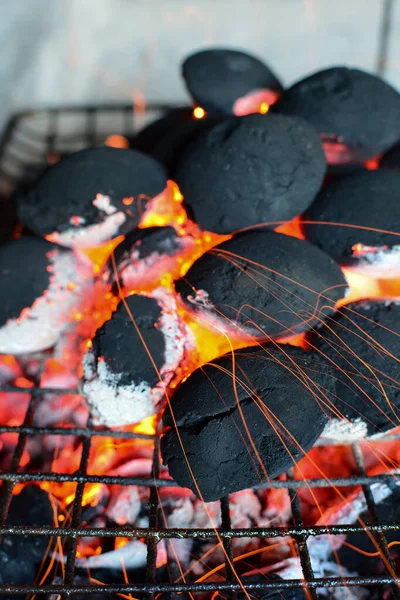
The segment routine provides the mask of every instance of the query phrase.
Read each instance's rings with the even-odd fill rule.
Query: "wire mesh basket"
[[[51,578],[28,585],[0,584],[0,595],[26,595],[45,594],[49,597],[68,598],[75,595],[104,594],[112,595],[158,597],[160,593],[209,597],[217,592],[223,597],[234,597],[245,588],[250,596],[257,593],[266,595],[267,591],[303,589],[306,598],[316,599],[321,589],[343,588],[343,592],[359,586],[372,587],[388,585],[392,597],[400,598],[399,579],[393,577],[397,567],[391,555],[386,535],[400,530],[400,523],[382,522],[378,518],[371,486],[378,483],[393,484],[393,474],[368,475],[359,443],[353,443],[351,447],[358,472],[355,476],[329,479],[322,477],[305,480],[294,479],[290,472],[284,477],[265,484],[264,488],[287,490],[292,514],[290,527],[271,526],[232,530],[229,496],[221,500],[222,525],[218,532],[225,551],[225,579],[221,581],[186,582],[160,578],[156,565],[158,545],[164,540],[191,538],[195,540],[216,540],[215,529],[186,528],[180,529],[166,527],[160,514],[159,489],[176,485],[160,476],[159,440],[157,436],[94,427],[89,418],[86,427],[42,427],[35,424],[35,414],[45,393],[65,394],[67,390],[49,390],[38,386],[40,371],[33,388],[2,386],[0,392],[25,394],[27,399],[25,415],[20,424],[10,426],[0,422],[0,435],[13,434],[15,442],[9,469],[0,473],[0,535],[24,536],[29,535],[51,537],[61,540],[65,553],[65,569],[62,583],[52,582]],[[105,138],[112,133],[127,137],[168,110],[166,106],[153,106],[138,114],[129,106],[112,105],[86,108],[65,108],[24,112],[10,121],[0,148],[0,187],[4,196],[20,187],[30,185],[55,156],[104,143]],[[335,485],[343,490],[361,485],[370,517],[369,530],[383,559],[381,576],[316,577],[307,544],[310,538],[326,533],[333,537],[365,530],[361,524],[329,524],[311,527],[303,524],[298,492],[302,488],[313,490]],[[102,584],[94,581],[83,584],[75,580],[77,547],[80,537],[143,539],[147,545],[146,573],[141,581]],[[93,483],[144,486],[149,487],[148,527],[87,527],[83,518],[82,500],[86,485]],[[64,525],[36,527],[5,525],[7,514],[15,486],[27,482],[74,483],[76,488],[70,522]],[[241,538],[259,538],[263,540],[273,540],[287,535],[292,540],[300,561],[302,578],[294,579],[238,582],[234,572],[233,540]],[[108,474],[96,475],[88,472],[88,463],[93,439],[99,436],[120,440],[147,439],[154,447],[153,469],[147,478]],[[23,467],[24,450],[30,439],[48,436],[73,436],[82,444],[79,468],[74,472],[27,472]],[[384,439],[398,439],[393,433]]]

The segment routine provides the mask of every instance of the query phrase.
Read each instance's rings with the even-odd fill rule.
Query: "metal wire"
[[[160,478],[159,437],[96,427],[89,421],[86,427],[38,426],[34,424],[35,410],[46,392],[54,395],[77,394],[77,390],[63,390],[39,388],[40,372],[34,387],[28,389],[7,385],[0,388],[0,392],[27,394],[29,400],[22,425],[10,426],[0,423],[0,434],[14,434],[17,438],[9,470],[0,473],[0,535],[24,536],[28,535],[57,537],[62,541],[66,557],[64,582],[26,585],[0,584],[0,595],[54,594],[66,599],[75,594],[138,594],[153,598],[160,593],[201,594],[211,595],[217,591],[234,600],[244,585],[249,592],[307,588],[307,598],[318,599],[317,588],[391,586],[393,597],[400,598],[399,588],[400,580],[384,570],[380,576],[315,577],[307,545],[310,538],[324,534],[332,536],[365,531],[359,523],[308,527],[303,524],[297,490],[302,489],[325,488],[333,485],[343,488],[362,486],[371,521],[369,527],[380,553],[395,572],[397,568],[390,556],[385,533],[400,531],[400,523],[379,522],[371,486],[375,483],[389,483],[393,481],[391,473],[368,476],[359,446],[353,443],[352,450],[359,473],[350,477],[339,477],[328,480],[321,478],[295,480],[290,472],[285,480],[271,481],[260,487],[267,489],[287,489],[291,503],[292,525],[285,527],[274,526],[243,529],[232,529],[229,497],[221,500],[221,526],[218,532],[225,550],[225,582],[207,582],[197,583],[181,581],[177,583],[157,580],[157,565],[158,544],[163,540],[190,538],[194,540],[216,540],[214,529],[184,528],[168,528],[161,517],[158,492],[160,488],[176,486],[174,482]],[[131,135],[135,130],[135,113],[132,106],[118,106],[113,105],[89,108],[67,108],[25,112],[11,119],[0,146],[0,190],[10,194],[18,187],[30,184],[46,166],[48,153],[62,153],[103,143],[106,136],[112,134]],[[147,546],[147,558],[144,580],[127,583],[98,584],[93,582],[83,585],[75,581],[76,555],[79,538],[91,536],[103,539],[123,537],[145,540]],[[149,527],[88,527],[82,520],[82,501],[85,485],[96,482],[106,484],[148,486],[150,494],[148,519]],[[238,581],[231,567],[233,559],[232,542],[240,538],[272,539],[286,535],[296,542],[303,578],[290,580]],[[24,482],[77,483],[70,522],[64,526],[12,526],[7,524],[7,515],[15,485]],[[148,478],[125,476],[88,474],[89,458],[93,437],[104,436],[118,440],[146,439],[154,445],[152,476]],[[26,443],[31,438],[45,435],[73,436],[82,446],[80,465],[76,473],[36,472],[24,472],[21,463]],[[149,121],[163,114],[168,107],[155,106],[147,109],[145,121]],[[398,440],[400,435],[388,435],[383,439]]]

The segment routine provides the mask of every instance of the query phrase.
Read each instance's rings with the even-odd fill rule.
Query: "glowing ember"
[[[116,134],[115,134],[108,136],[104,142],[105,145],[111,147],[116,148],[120,148],[125,149],[129,148],[129,141],[124,136]]]

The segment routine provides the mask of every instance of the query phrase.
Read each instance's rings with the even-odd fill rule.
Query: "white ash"
[[[147,554],[147,545],[137,539],[134,539],[125,545],[116,550],[95,555],[80,559],[78,558],[76,562],[77,566],[82,567],[86,567],[90,569],[97,568],[102,568],[122,571],[125,569],[133,569],[145,566]],[[157,545],[157,567],[162,566],[167,561],[167,557],[164,540]]]
[[[18,355],[42,351],[54,345],[69,325],[75,311],[79,311],[79,306],[93,285],[92,268],[72,252],[53,250],[49,253],[51,272],[49,286],[42,296],[35,301],[32,306],[23,310],[19,318],[9,320],[0,330],[0,353]]]
[[[360,273],[376,279],[390,279],[400,277],[400,245],[375,247],[365,246],[360,244],[353,251],[352,260],[349,268]]]
[[[99,211],[107,215],[102,222],[92,225],[84,226],[84,219],[78,216],[74,218],[77,225],[72,227],[61,233],[57,232],[53,232],[46,237],[50,241],[71,248],[84,248],[96,246],[110,240],[117,235],[121,226],[126,220],[126,215],[121,211],[117,211],[117,208],[110,203],[110,197],[98,193],[93,203]]]
[[[164,364],[160,370],[161,380],[152,388],[149,383],[144,381],[127,385],[120,385],[121,374],[113,373],[108,367],[105,362],[96,358],[91,350],[83,358],[84,380],[82,391],[89,404],[96,423],[111,427],[127,425],[139,422],[145,418],[154,414],[159,410],[167,388],[173,378],[174,373],[183,361],[187,350],[190,346],[194,347],[193,337],[189,329],[183,322],[178,314],[174,297],[164,288],[159,288],[150,295],[158,301],[163,313],[158,322],[159,331],[163,334],[165,343]]]
[[[112,486],[111,498],[106,511],[107,516],[117,524],[122,526],[127,524],[134,525],[141,509],[141,500],[137,486]]]
[[[334,441],[351,442],[365,439],[368,435],[368,428],[367,423],[360,418],[355,419],[354,421],[350,421],[343,419],[335,418],[331,418],[326,425],[320,437],[324,439],[324,441]]]

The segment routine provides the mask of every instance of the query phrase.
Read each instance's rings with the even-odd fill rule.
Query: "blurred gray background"
[[[372,72],[381,71],[389,82],[400,88],[400,0],[0,0],[1,59],[0,64],[0,131],[9,115],[25,108],[106,101],[116,102],[133,100],[139,103],[155,101],[182,102],[187,98],[180,76],[179,63],[185,55],[199,48],[212,45],[236,46],[257,54],[273,67],[286,85],[315,70],[335,63],[357,66]]]

